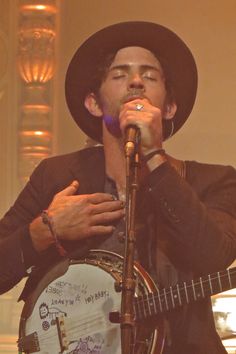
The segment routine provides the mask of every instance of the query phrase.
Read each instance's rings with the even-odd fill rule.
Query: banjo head
[[[107,251],[91,250],[85,258],[76,260],[67,260],[55,266],[42,278],[37,287],[27,300],[25,304],[21,315],[18,346],[21,351],[27,353],[56,354],[62,353],[67,354],[121,354],[120,324],[110,322],[110,312],[120,313],[121,295],[119,287],[122,277],[123,257]],[[134,328],[135,344],[135,354],[160,354],[164,343],[163,323],[158,321],[158,327],[148,327],[147,323],[139,324]],[[135,291],[135,297],[147,294],[155,290],[155,284],[141,266],[135,263],[134,269],[136,286]]]

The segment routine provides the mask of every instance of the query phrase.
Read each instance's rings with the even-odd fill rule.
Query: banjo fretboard
[[[158,315],[158,314],[163,313],[184,305],[213,295],[230,289],[236,287],[236,267],[218,272],[187,282],[182,283],[166,289],[162,289],[150,294],[138,297],[134,299],[134,311],[136,320],[140,320]]]

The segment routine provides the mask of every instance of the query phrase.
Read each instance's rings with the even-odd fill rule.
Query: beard
[[[120,127],[119,117],[121,109],[123,105],[124,104],[128,102],[139,98],[142,99],[147,98],[140,89],[135,88],[131,90],[130,89],[128,93],[127,94],[123,96],[116,106],[110,107],[109,108],[108,113],[107,113],[103,115],[103,119],[108,131],[114,136],[118,138],[122,138],[122,133]]]

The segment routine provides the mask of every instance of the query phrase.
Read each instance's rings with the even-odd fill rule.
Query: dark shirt
[[[123,217],[122,219],[117,222],[114,224],[115,228],[114,232],[110,235],[103,238],[99,246],[99,249],[102,249],[120,254],[122,257],[124,254],[124,248],[125,226],[125,222]],[[104,190],[105,193],[108,193],[114,196],[114,198],[118,199],[118,196],[115,184],[110,178],[106,177],[105,181]]]

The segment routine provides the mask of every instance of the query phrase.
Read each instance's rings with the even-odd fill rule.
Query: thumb
[[[70,184],[70,185],[61,191],[56,194],[58,196],[70,196],[75,194],[79,186],[79,181],[75,180]]]

